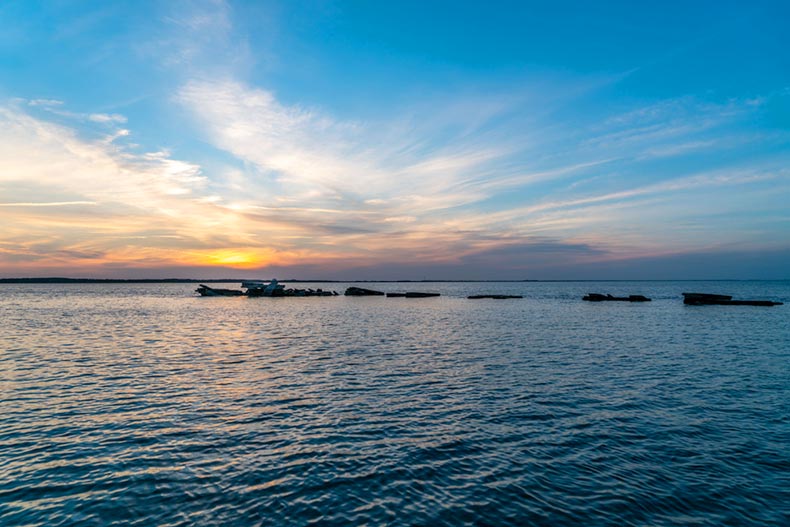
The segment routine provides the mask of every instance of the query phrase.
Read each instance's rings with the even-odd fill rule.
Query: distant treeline
[[[0,283],[19,284],[53,284],[74,283],[78,284],[87,283],[105,283],[109,284],[118,283],[186,283],[209,282],[236,282],[236,279],[218,279],[199,280],[193,279],[101,279],[79,278],[51,277],[46,277],[42,278],[4,278],[0,279]]]
[[[73,283],[77,284],[92,283],[117,284],[132,283],[230,283],[262,279],[243,279],[235,278],[213,279],[183,279],[179,278],[157,279],[100,279],[53,277],[44,278],[0,278],[0,283],[13,284],[58,284]],[[298,279],[278,280],[282,283],[430,283],[442,282],[447,283],[492,282],[537,282],[538,280],[412,280],[332,280],[318,279],[314,280]]]

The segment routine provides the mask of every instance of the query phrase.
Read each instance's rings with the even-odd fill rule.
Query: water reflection
[[[4,525],[127,522],[180,525],[248,522],[266,524],[564,524],[778,523],[783,503],[782,469],[790,461],[783,441],[790,362],[786,360],[790,329],[785,310],[738,308],[714,311],[685,309],[676,296],[687,284],[645,283],[638,289],[655,300],[649,305],[592,305],[579,301],[588,284],[441,284],[441,298],[413,300],[374,298],[201,299],[189,297],[190,285],[7,287],[0,298],[1,335],[0,466],[0,520]],[[462,297],[482,290],[526,295],[518,302],[471,302]],[[765,296],[766,284],[738,284],[740,296]],[[770,287],[773,296],[790,297],[787,282]],[[602,288],[617,294],[634,286],[613,283]]]

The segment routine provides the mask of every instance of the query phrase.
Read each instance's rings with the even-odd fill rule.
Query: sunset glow
[[[0,246],[0,277],[27,276],[161,277],[252,276],[389,279],[456,278],[786,278],[790,251],[790,69],[778,9],[712,4],[707,8],[610,6],[603,20],[582,3],[570,15],[526,3],[479,12],[458,5],[452,30],[439,23],[441,9],[406,3],[397,9],[339,4],[319,9],[297,3],[206,1],[116,4],[70,3],[35,7],[20,1],[0,6]],[[621,37],[606,30],[609,18],[642,36]],[[689,24],[668,24],[665,11],[681,9]]]

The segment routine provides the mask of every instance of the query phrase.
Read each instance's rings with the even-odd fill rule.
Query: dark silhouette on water
[[[524,297],[520,295],[514,295],[492,294],[487,295],[471,295],[466,298],[471,299],[520,299]]]
[[[682,293],[684,297],[684,304],[689,305],[737,305],[760,306],[771,307],[769,306],[783,305],[783,303],[766,300],[732,300],[732,296],[728,295],[723,295],[699,293]]]
[[[242,287],[248,291],[216,288],[201,284],[195,291],[202,296],[211,297],[236,297],[240,296],[255,297],[286,297],[338,296],[336,292],[323,290],[286,288],[275,279],[268,281],[242,281]],[[684,304],[691,305],[729,305],[772,306],[783,305],[783,303],[769,300],[732,300],[732,296],[706,293],[682,293],[684,298]],[[583,301],[596,302],[614,301],[627,302],[649,302],[652,300],[642,295],[633,295],[617,297],[610,294],[590,293],[583,297]],[[419,298],[440,297],[441,293],[421,292],[388,292],[385,297],[404,298]],[[346,289],[345,296],[385,296],[385,292],[352,286]],[[522,295],[487,294],[469,295],[467,299],[521,299]]]
[[[393,292],[391,293],[385,293],[388,298],[392,297],[409,298],[419,298],[436,297],[441,296],[441,293],[413,292],[407,292],[403,293],[397,292]]]
[[[379,291],[358,287],[353,286],[347,288],[345,292],[345,296],[383,296],[385,293]]]
[[[203,296],[211,297],[222,296],[271,297],[303,297],[326,296],[338,296],[338,293],[334,291],[325,291],[320,288],[315,290],[311,288],[304,289],[286,288],[276,280],[273,280],[268,283],[261,281],[246,281],[242,283],[242,287],[247,289],[246,293],[240,290],[213,288],[203,284],[194,291]]]
[[[589,294],[583,297],[583,300],[592,302],[611,301],[645,302],[651,301],[651,299],[646,297],[642,295],[630,295],[627,297],[615,297],[610,294],[589,293]]]
[[[213,288],[208,286],[202,283],[195,291],[202,296],[244,296],[244,292],[240,290],[223,289],[219,288]]]

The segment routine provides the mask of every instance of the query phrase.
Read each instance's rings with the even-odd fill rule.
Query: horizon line
[[[525,283],[530,282],[541,283],[564,282],[730,282],[753,281],[788,281],[790,278],[776,278],[772,279],[756,278],[695,278],[673,279],[425,279],[415,280],[411,279],[365,280],[308,279],[289,278],[291,279],[277,279],[281,283],[476,283]],[[59,277],[23,277],[19,278],[0,278],[0,284],[55,284],[78,283],[199,283],[231,283],[249,281],[268,281],[272,279],[246,278],[208,278],[204,279],[192,278],[81,278]]]

